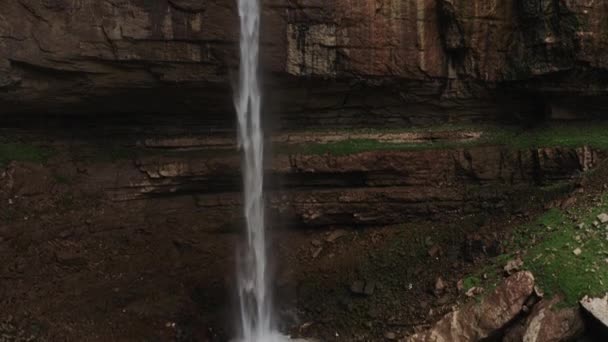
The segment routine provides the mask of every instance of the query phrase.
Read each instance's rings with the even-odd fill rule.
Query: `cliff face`
[[[502,115],[526,116],[550,108],[557,114],[568,114],[568,103],[562,95],[593,96],[604,94],[608,89],[604,75],[608,70],[608,3],[588,0],[390,0],[377,1],[266,0],[264,4],[262,60],[269,97],[269,111],[277,113],[278,123],[283,126],[393,123],[414,124],[420,121],[462,120],[496,117]],[[68,112],[81,113],[134,112],[203,113],[219,122],[231,112],[231,84],[236,68],[237,16],[234,1],[216,0],[103,0],[17,0],[0,2],[0,100],[4,113]],[[585,101],[592,112],[602,101]]]

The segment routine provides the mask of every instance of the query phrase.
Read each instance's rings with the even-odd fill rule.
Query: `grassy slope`
[[[601,202],[591,207],[578,208],[568,213],[553,208],[538,218],[536,222],[518,229],[516,236],[520,240],[515,242],[528,250],[524,256],[525,267],[534,273],[542,289],[549,295],[563,295],[565,304],[574,305],[585,295],[595,296],[604,294],[608,289],[608,231],[606,224],[595,226],[596,216],[601,213],[608,212],[608,196],[604,195]],[[575,255],[574,250],[581,250],[581,255]],[[580,223],[584,223],[584,228],[579,228]]]
[[[608,224],[593,225],[600,213],[608,213],[608,194],[603,194],[598,201],[591,204],[584,204],[568,211],[557,209],[550,209],[530,223],[518,227],[514,230],[513,239],[508,247],[513,253],[505,254],[495,258],[487,265],[464,279],[463,286],[465,291],[474,286],[481,286],[490,290],[502,280],[502,267],[519,255],[524,262],[523,268],[532,272],[535,276],[538,285],[547,296],[552,297],[558,295],[563,297],[563,306],[575,306],[584,295],[597,296],[604,295],[608,290]],[[573,252],[578,249],[582,252],[578,256]],[[583,228],[579,228],[581,223],[585,224]]]

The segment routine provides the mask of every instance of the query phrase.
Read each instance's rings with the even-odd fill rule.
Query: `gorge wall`
[[[276,116],[275,125],[285,128],[308,126],[405,125],[451,121],[489,120],[499,118],[530,119],[551,113],[556,117],[572,116],[571,98],[584,96],[586,101],[577,101],[576,115],[597,114],[606,104],[598,96],[608,91],[605,75],[608,70],[608,26],[604,19],[608,13],[608,3],[591,0],[474,0],[378,0],[374,1],[266,0],[264,9],[263,32],[263,62],[268,111]],[[188,0],[18,0],[0,2],[0,114],[72,113],[77,114],[140,113],[203,114],[207,125],[214,127],[233,127],[231,85],[237,65],[237,12],[233,1],[215,0],[200,1]]]
[[[325,340],[370,341],[396,329],[430,323],[463,296],[458,286],[483,259],[506,252],[512,241],[505,232],[533,221],[546,208],[569,210],[607,188],[608,124],[593,121],[530,127],[502,123],[535,123],[547,119],[600,119],[608,103],[608,0],[263,0],[262,59],[266,132],[266,206],[272,246],[281,325]],[[35,341],[131,340],[222,341],[234,336],[229,300],[243,220],[242,184],[234,121],[233,88],[238,72],[238,13],[235,0],[0,0],[0,280],[0,342],[22,332],[49,337]],[[585,260],[592,252],[590,242],[579,259],[567,244],[568,260]],[[572,236],[603,240],[603,226],[597,236],[579,228]],[[578,227],[582,219],[569,217],[559,225]],[[553,229],[534,223],[542,234]]]

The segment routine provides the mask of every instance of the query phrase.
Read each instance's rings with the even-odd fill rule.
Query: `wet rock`
[[[521,322],[519,322],[509,329],[503,338],[503,342],[519,342],[523,341],[530,342],[549,342],[570,341],[575,339],[584,333],[584,324],[579,308],[572,308],[558,309],[554,307],[559,301],[559,299],[554,299],[550,301],[542,301],[534,306],[531,312],[527,318]]]
[[[587,313],[603,326],[608,331],[608,294],[603,298],[591,298],[587,296],[581,300],[580,304],[586,313]]]
[[[494,290],[483,298],[479,303],[474,301],[457,310],[446,315],[430,329],[416,334],[405,340],[409,342],[449,341],[454,342],[477,341],[489,337],[504,327],[519,314],[528,297],[532,294],[534,286],[534,276],[529,272],[519,272],[508,278]]]
[[[309,321],[307,322],[306,322],[301,325],[300,324],[299,331],[301,332],[305,331],[307,329],[312,326],[315,322],[313,321]]]

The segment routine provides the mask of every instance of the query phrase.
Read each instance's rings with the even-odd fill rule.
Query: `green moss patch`
[[[487,291],[495,287],[503,278],[503,267],[510,261],[520,256],[524,262],[523,268],[532,272],[540,289],[549,297],[559,296],[563,298],[562,306],[573,307],[586,295],[595,296],[603,296],[608,290],[608,224],[597,225],[597,215],[608,212],[608,196],[605,195],[602,200],[592,207],[583,207],[567,212],[557,209],[551,209],[530,223],[517,228],[514,233],[509,249],[515,252],[496,257],[488,264],[463,279],[462,286],[465,292],[473,287],[481,286]]]
[[[463,291],[467,291],[473,288],[481,285],[482,281],[479,277],[473,275],[473,276],[464,277],[462,285],[463,287]]]
[[[46,162],[53,152],[50,148],[20,143],[4,142],[0,142],[0,166],[5,165],[11,161],[37,162],[40,163]]]
[[[481,138],[474,140],[440,140],[434,141],[398,143],[381,141],[369,139],[354,139],[325,143],[307,143],[291,145],[275,145],[275,152],[283,153],[322,154],[345,155],[371,151],[407,151],[472,147],[477,146],[506,146],[516,149],[540,147],[573,147],[588,146],[600,149],[608,149],[608,122],[597,122],[599,123],[563,124],[555,124],[548,126],[530,129],[512,126],[503,127],[489,126],[442,126],[431,129],[377,130],[355,131],[361,133],[393,133],[453,131],[461,131],[482,132]],[[353,133],[353,130],[345,133]]]
[[[524,251],[523,256],[525,268],[533,272],[539,285],[548,296],[560,295],[564,297],[564,305],[574,305],[585,295],[602,295],[608,290],[608,229],[606,224],[597,224],[597,215],[604,212],[608,212],[608,196],[604,196],[599,203],[590,208],[578,208],[568,213],[558,209],[552,209],[541,216],[535,221],[518,229],[514,237],[514,246]]]
[[[542,216],[537,223],[536,233],[539,243],[529,250],[524,260],[527,268],[535,274],[541,287],[550,295],[560,294],[564,296],[566,304],[574,305],[585,295],[602,295],[608,290],[608,265],[606,261],[608,257],[607,232],[605,225],[594,226],[595,217],[600,213],[608,210],[608,205],[600,205],[590,210],[579,210],[580,220],[573,221],[563,212],[554,209]],[[583,227],[579,228],[580,223],[584,223]]]
[[[434,149],[447,148],[452,145],[448,143],[391,143],[368,139],[350,139],[336,142],[322,143],[299,144],[292,146],[280,146],[275,149],[280,154],[291,154],[295,153],[315,155],[331,154],[334,155],[348,155],[371,151],[405,151]]]

